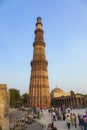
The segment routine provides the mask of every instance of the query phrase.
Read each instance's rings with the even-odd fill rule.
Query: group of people
[[[82,130],[87,130],[87,110],[85,115],[80,114],[76,115],[77,114],[68,113],[67,117],[66,118],[67,126],[69,130],[70,128],[71,127],[69,126],[74,125],[76,129],[77,125],[79,125]]]
[[[76,127],[77,129],[77,125],[81,127],[81,129],[87,130],[87,114],[83,116],[78,114],[77,116],[74,112],[73,114],[72,111],[70,109],[66,111],[67,110],[61,111],[61,109],[52,109],[50,110],[49,111],[49,112],[51,116],[51,121],[54,122],[54,121],[61,120],[66,121],[67,128],[70,129],[73,125],[75,129]]]
[[[66,123],[69,130],[72,124],[73,127],[74,125],[76,129],[77,126],[77,123],[76,114],[74,113],[67,113],[66,118]]]
[[[49,114],[51,115],[51,121],[64,120],[65,120],[65,115],[66,113],[65,112],[61,112],[61,110],[56,108],[57,109],[51,108],[53,109],[49,110]]]
[[[75,113],[72,113],[72,110],[70,108],[66,110],[67,109],[56,108],[52,108],[48,110],[48,111],[51,116],[51,122],[54,122],[59,120],[62,121],[66,121],[66,125],[69,130],[73,125],[74,128],[78,128],[76,127],[79,126],[81,127],[81,129],[87,130],[87,109],[86,111],[86,115],[79,115],[81,114],[76,115]],[[39,119],[41,119],[41,116],[43,116],[43,112],[41,109],[39,112],[38,110],[37,117]]]
[[[60,121],[65,121],[67,128],[70,129],[72,127],[77,128],[78,126],[82,129],[87,130],[87,111],[85,115],[78,114],[78,115],[74,113],[75,112],[70,109],[53,108],[52,108],[48,110],[49,114],[49,115],[51,118],[51,122],[54,123],[54,122],[59,120]],[[33,109],[35,110],[31,109],[25,109],[25,112],[23,109],[22,113],[25,113],[23,117],[21,122],[27,123],[30,124],[32,122],[30,116],[31,114],[34,119],[39,119],[39,120],[43,117],[45,117],[45,111],[47,112],[47,110],[43,109],[45,110],[40,109]],[[51,124],[51,126],[54,130],[54,124]]]
[[[81,128],[82,129],[87,130],[87,114],[83,115],[78,114],[79,125]]]

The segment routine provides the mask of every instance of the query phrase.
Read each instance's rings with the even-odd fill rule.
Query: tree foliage
[[[12,88],[13,89],[9,89],[10,95],[10,106],[13,107],[17,107],[22,104],[21,96],[20,95],[20,91],[16,89]]]
[[[9,88],[10,96],[10,106],[13,107],[19,107],[23,105],[28,105],[29,94],[28,93],[24,93],[21,97],[20,92],[20,91],[16,89],[12,88],[10,90]]]
[[[71,96],[75,96],[75,93],[72,89],[70,92]]]
[[[29,94],[28,93],[24,93],[21,98],[22,98],[22,102],[24,105],[28,104]]]

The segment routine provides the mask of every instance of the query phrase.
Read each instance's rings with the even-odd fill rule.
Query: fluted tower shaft
[[[49,86],[48,73],[47,69],[48,63],[46,59],[45,52],[45,45],[44,38],[43,36],[44,32],[42,28],[42,24],[41,19],[39,16],[37,19],[35,34],[35,39],[33,45],[34,49],[33,54],[33,60],[31,62],[31,75],[30,79],[29,94],[29,103],[31,107],[49,108],[50,106],[50,93]]]

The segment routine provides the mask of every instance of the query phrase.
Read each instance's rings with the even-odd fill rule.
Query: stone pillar
[[[81,105],[80,103],[81,107],[83,105],[82,98],[80,98],[80,101]]]
[[[0,84],[0,125],[2,129],[3,130],[10,130],[9,125],[9,105],[10,99],[10,95],[7,91],[7,85],[5,84]]]

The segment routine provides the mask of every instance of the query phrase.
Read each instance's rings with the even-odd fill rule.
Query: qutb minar
[[[48,61],[46,60],[45,51],[45,45],[44,38],[43,36],[44,32],[42,28],[42,24],[41,19],[39,16],[37,19],[35,34],[35,39],[33,45],[34,49],[33,54],[33,58],[31,62],[31,75],[30,79],[29,94],[29,103],[30,107],[48,108],[50,107],[51,100],[50,99],[50,90],[49,86],[48,71],[47,72]]]

